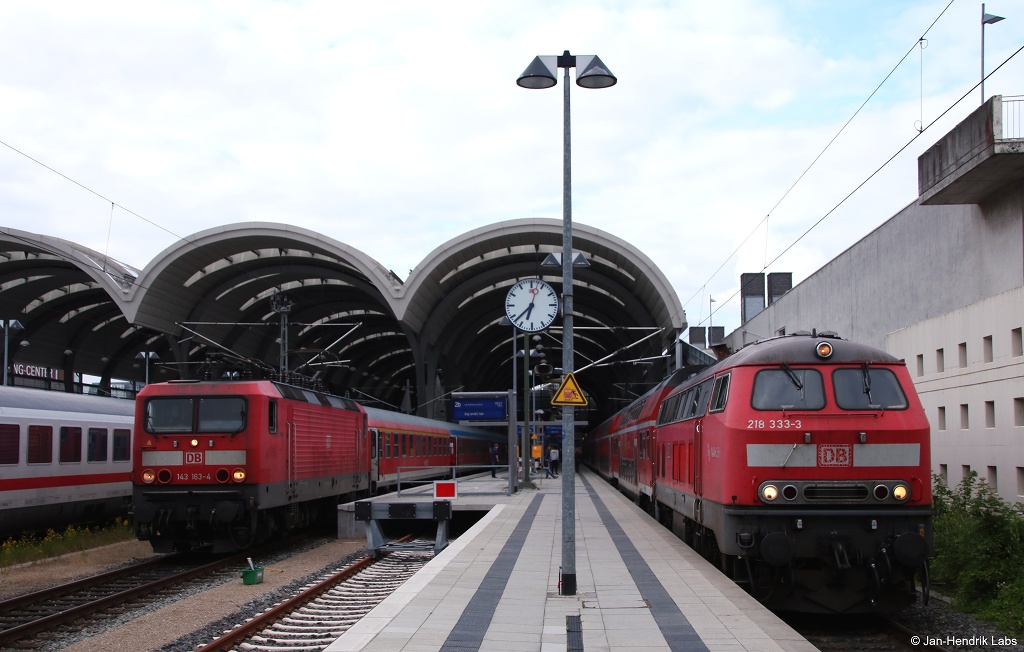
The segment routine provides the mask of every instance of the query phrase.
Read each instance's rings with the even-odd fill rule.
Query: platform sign
[[[457,481],[453,480],[434,481],[433,494],[434,500],[454,500],[458,498],[458,492]]]
[[[572,373],[568,373],[562,381],[554,395],[551,402],[552,406],[587,406],[588,402]]]
[[[507,394],[486,396],[453,394],[452,401],[452,421],[501,421],[508,419],[507,404]]]

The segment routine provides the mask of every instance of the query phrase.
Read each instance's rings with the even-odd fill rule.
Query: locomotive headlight
[[[826,359],[830,357],[833,352],[833,348],[831,344],[827,342],[819,342],[816,346],[815,352],[818,357],[822,359]]]
[[[154,471],[150,469],[147,469],[142,472],[142,481],[146,484],[151,484],[155,481],[156,475]]]
[[[244,482],[246,478],[246,474],[245,470],[241,468],[238,468],[233,471],[232,476],[233,481],[238,483]]]
[[[191,442],[190,441],[192,447],[197,447],[199,444],[199,440],[197,439],[192,439]]]
[[[763,499],[767,502],[771,502],[775,500],[778,496],[779,492],[776,486],[769,484],[762,487],[761,494]]]
[[[893,489],[893,497],[897,500],[901,501],[905,501],[909,496],[909,489],[906,485],[902,484],[896,484]]]

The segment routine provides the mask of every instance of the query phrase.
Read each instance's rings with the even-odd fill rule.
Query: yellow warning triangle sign
[[[569,372],[562,381],[554,395],[551,402],[552,406],[588,406],[588,401],[579,386],[573,374]]]

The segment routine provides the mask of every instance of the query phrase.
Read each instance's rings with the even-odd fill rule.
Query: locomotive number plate
[[[817,446],[817,465],[820,467],[849,467],[853,466],[853,446],[849,444],[821,444]]]

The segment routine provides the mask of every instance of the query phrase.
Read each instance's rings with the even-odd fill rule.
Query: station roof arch
[[[277,223],[242,223],[213,228],[182,239],[139,270],[62,239],[6,229],[0,231],[0,300],[5,312],[0,318],[21,320],[30,345],[16,355],[34,364],[108,378],[136,379],[143,373],[138,354],[154,351],[154,380],[194,376],[213,350],[277,368],[281,346],[280,311],[287,311],[289,364],[292,369],[317,376],[328,389],[392,408],[415,410],[451,392],[507,390],[511,376],[512,326],[501,325],[504,296],[517,279],[539,277],[561,291],[562,268],[542,265],[548,254],[561,252],[562,220],[535,218],[506,221],[481,227],[438,246],[404,281],[365,253],[314,231]],[[661,377],[668,367],[665,353],[686,326],[684,312],[668,280],[641,251],[613,235],[578,223],[573,226],[574,251],[581,252],[590,265],[574,270],[574,296],[576,369],[595,363],[579,377],[584,389],[604,399],[615,385],[628,394]],[[540,339],[552,366],[561,367],[560,318]]]

